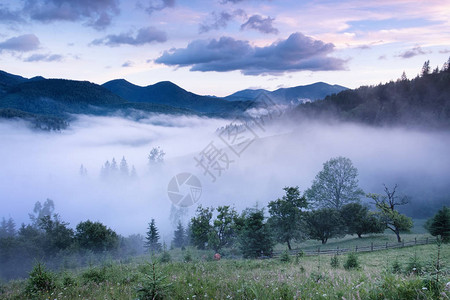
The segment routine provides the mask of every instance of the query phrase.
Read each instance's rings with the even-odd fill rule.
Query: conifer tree
[[[155,221],[154,219],[151,219],[146,236],[145,249],[146,247],[147,251],[153,254],[161,251],[161,244],[159,241],[160,237],[159,232],[156,226]]]

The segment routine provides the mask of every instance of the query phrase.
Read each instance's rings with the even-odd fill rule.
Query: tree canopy
[[[323,164],[323,168],[316,176],[311,187],[306,192],[307,199],[318,207],[324,207],[337,209],[339,210],[344,205],[351,202],[358,202],[364,193],[359,187],[357,178],[358,174],[358,170],[353,165],[349,158],[341,157],[337,157],[331,159]]]
[[[437,212],[433,217],[426,222],[425,227],[430,233],[431,235],[436,236],[441,236],[443,242],[447,243],[450,242],[450,209],[445,206]]]
[[[276,238],[278,242],[287,243],[288,249],[291,250],[291,240],[296,239],[301,239],[303,235],[301,230],[302,218],[302,209],[307,208],[307,202],[305,197],[300,195],[299,187],[285,187],[283,190],[285,191],[285,195],[274,201],[269,202],[268,206],[270,215],[269,222],[275,233]]]

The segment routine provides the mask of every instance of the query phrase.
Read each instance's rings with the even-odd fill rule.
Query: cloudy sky
[[[404,70],[409,78],[416,76],[425,60],[429,59],[433,68],[442,65],[450,55],[450,2],[439,0],[341,0],[188,0],[1,0],[0,5],[0,69],[10,73],[31,77],[39,75],[49,78],[62,78],[91,81],[100,84],[116,78],[124,78],[133,83],[143,85],[169,80],[192,92],[223,96],[244,88],[261,88],[272,89],[306,84],[322,81],[354,88],[361,85],[376,84],[398,78]]]

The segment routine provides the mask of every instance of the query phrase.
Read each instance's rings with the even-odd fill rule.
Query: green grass
[[[450,245],[443,245],[441,249],[441,263],[443,267],[440,276],[439,292],[434,293],[432,281],[437,252],[436,244],[356,254],[360,267],[355,270],[345,270],[343,266],[347,256],[339,255],[339,268],[331,268],[330,263],[330,256],[310,256],[283,262],[279,259],[257,260],[240,260],[224,259],[220,261],[211,261],[211,252],[201,252],[191,249],[193,261],[188,263],[182,262],[184,252],[180,250],[171,251],[172,262],[155,264],[155,268],[160,276],[156,289],[161,299],[383,299],[448,299],[450,292],[444,290],[444,284],[450,280]],[[143,286],[148,286],[152,273],[151,256],[142,256],[123,263],[117,262],[110,262],[101,266],[56,274],[55,278],[56,288],[50,293],[44,292],[29,296],[24,295],[25,280],[13,281],[0,286],[0,299],[24,299],[32,297],[36,299],[138,299],[137,290]],[[398,261],[402,270],[406,270],[409,263],[415,255],[425,268],[424,273],[416,275],[403,272],[394,274],[391,270],[394,261]]]
[[[370,246],[372,242],[375,245],[384,245],[387,241],[390,245],[398,243],[395,235],[388,231],[382,234],[375,234],[363,235],[362,238],[358,238],[357,235],[347,235],[344,237],[334,238],[330,238],[326,244],[322,244],[320,241],[314,240],[308,240],[301,242],[292,242],[292,249],[312,250],[316,250],[319,246],[321,250],[341,248],[342,249],[348,248],[349,249],[354,249],[356,245],[357,247]],[[401,233],[402,240],[406,242],[410,241],[414,241],[414,239],[421,240],[428,238],[434,241],[437,239],[428,233],[423,232],[420,228],[424,225],[418,225],[413,228],[410,233]],[[286,249],[286,244],[277,244],[274,250],[277,251],[281,251]]]

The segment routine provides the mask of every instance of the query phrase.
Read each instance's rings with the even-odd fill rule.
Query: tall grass
[[[450,280],[450,245],[441,245],[440,260],[439,283],[433,281],[437,255],[437,245],[428,245],[367,253],[357,253],[359,268],[346,271],[342,265],[334,268],[329,265],[329,257],[322,257],[323,261],[318,269],[318,257],[299,257],[286,262],[279,259],[255,260],[241,260],[223,259],[219,261],[214,261],[191,249],[192,261],[185,262],[181,253],[173,253],[173,261],[166,263],[155,263],[159,259],[144,256],[126,263],[111,262],[99,267],[81,269],[74,272],[57,273],[54,278],[55,288],[51,291],[37,292],[32,296],[36,299],[142,299],[146,295],[153,295],[151,291],[160,291],[157,296],[163,299],[349,299],[449,299],[450,293],[444,289],[444,284]],[[13,281],[3,285],[0,291],[0,299],[27,299],[24,287],[28,281]],[[396,273],[392,272],[392,264],[396,260],[405,267],[413,257],[420,260],[423,270],[422,275],[404,272]],[[143,289],[147,288],[146,293],[142,294]]]

